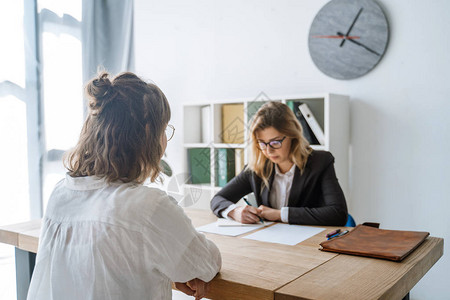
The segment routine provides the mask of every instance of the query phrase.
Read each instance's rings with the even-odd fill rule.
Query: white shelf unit
[[[184,193],[191,193],[194,188],[197,199],[188,205],[192,207],[208,209],[211,198],[222,188],[215,186],[215,150],[219,148],[237,148],[244,149],[244,162],[247,163],[249,154],[247,150],[249,136],[248,129],[252,111],[256,111],[258,107],[268,101],[256,101],[252,99],[238,99],[236,100],[216,101],[201,103],[187,104],[183,106],[184,169],[187,177],[189,172],[189,165],[187,152],[188,148],[205,148],[210,149],[210,183],[204,184],[183,184]],[[280,101],[284,103],[291,101],[299,101],[308,105],[324,132],[325,145],[312,145],[312,149],[330,151],[335,158],[335,167],[337,176],[348,202],[349,198],[349,154],[350,132],[349,96],[327,93],[322,94],[300,95],[294,95],[278,97],[271,97],[272,101]],[[242,121],[244,125],[244,142],[228,144],[222,142],[222,108],[223,104],[243,104],[243,112]],[[208,116],[202,120],[202,110],[205,114],[205,107],[209,107]]]

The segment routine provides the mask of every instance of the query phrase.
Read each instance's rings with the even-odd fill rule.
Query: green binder
[[[188,151],[188,158],[190,177],[190,183],[194,184],[209,183],[211,182],[211,175],[210,170],[211,166],[210,159],[210,148],[189,148]]]
[[[224,187],[235,175],[235,149],[225,148],[215,149],[216,161],[216,185],[220,187]]]
[[[267,103],[267,101],[252,101],[254,102],[249,102],[247,106],[247,113],[248,121],[250,122],[256,113],[263,105]]]

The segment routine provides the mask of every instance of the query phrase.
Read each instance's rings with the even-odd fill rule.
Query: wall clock
[[[332,0],[323,7],[317,14],[312,23],[309,34],[308,42],[310,55],[314,63],[322,72],[331,77],[338,79],[351,79],[359,77],[367,73],[375,67],[382,58],[388,44],[389,32],[388,23],[384,13],[377,3],[371,0]]]

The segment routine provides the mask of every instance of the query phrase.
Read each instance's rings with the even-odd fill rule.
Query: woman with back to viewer
[[[86,90],[89,101],[89,111],[76,146],[66,158],[65,164],[68,169],[66,177],[57,184],[49,200],[43,221],[35,267],[27,299],[171,299],[171,282],[175,282],[178,289],[199,299],[205,295],[209,282],[221,268],[221,258],[218,248],[195,230],[181,208],[161,190],[142,186],[143,181],[149,177],[154,182],[160,174],[160,161],[174,128],[167,124],[170,119],[170,108],[165,96],[157,86],[145,82],[132,73],[122,73],[110,81],[106,72],[87,83]]]
[[[250,128],[250,144],[249,163],[244,170],[215,195],[211,201],[211,209],[219,217],[230,218],[243,223],[253,223],[258,222],[260,217],[270,221],[279,221],[293,224],[316,225],[345,225],[347,218],[347,208],[344,195],[336,177],[334,167],[334,158],[330,152],[312,150],[308,142],[303,136],[301,126],[291,109],[285,104],[278,102],[269,102],[262,106],[255,115]],[[237,202],[244,196],[253,192],[259,207],[245,206],[236,206]]]

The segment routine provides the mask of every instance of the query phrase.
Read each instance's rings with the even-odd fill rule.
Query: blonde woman
[[[302,129],[294,114],[287,105],[277,102],[269,102],[261,107],[256,114],[250,128],[251,143],[249,164],[239,175],[234,178],[221,190],[214,197],[211,201],[211,209],[219,217],[230,218],[243,223],[254,223],[259,221],[259,217],[271,221],[279,221],[294,224],[317,225],[345,225],[347,218],[347,208],[344,195],[336,177],[334,167],[334,158],[330,152],[312,150],[307,141],[302,134]],[[245,206],[236,206],[237,202],[244,196],[253,192],[259,207]]]
[[[195,230],[181,208],[161,190],[143,186],[144,179],[150,178],[153,182],[159,175],[161,158],[174,130],[168,123],[170,116],[170,108],[165,96],[157,86],[145,82],[132,73],[123,73],[111,80],[104,72],[87,84],[86,91],[89,101],[88,114],[77,145],[68,155],[65,163],[68,170],[66,177],[57,184],[49,200],[46,212],[42,222],[42,229],[35,267],[27,299],[172,299],[171,282],[175,282],[178,289],[199,299],[205,295],[209,282],[221,268],[221,258],[218,248]]]

